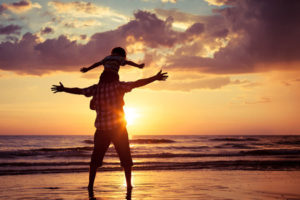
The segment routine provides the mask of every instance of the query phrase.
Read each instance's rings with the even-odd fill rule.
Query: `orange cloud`
[[[20,13],[25,12],[33,8],[41,8],[41,5],[38,3],[33,3],[29,0],[21,0],[21,1],[13,3],[8,3],[10,4],[4,3],[1,5],[2,9],[6,10],[10,10],[12,12],[16,13]]]
[[[124,21],[128,21],[128,17],[125,16],[112,10],[108,7],[105,7],[94,4],[90,2],[79,1],[73,2],[49,1],[48,5],[53,7],[58,13],[64,14],[68,14],[77,17],[75,16],[86,17],[111,17],[115,20]]]
[[[208,2],[209,5],[222,6],[226,4],[226,3],[230,1],[228,0],[206,0],[204,1]]]
[[[172,3],[176,3],[178,1],[176,0],[160,0],[164,3],[168,3],[168,2]]]

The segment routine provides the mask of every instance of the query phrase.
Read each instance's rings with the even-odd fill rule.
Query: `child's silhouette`
[[[134,63],[136,62],[126,60],[126,52],[123,48],[119,47],[112,48],[111,55],[106,57],[102,60],[98,62],[95,63],[89,67],[85,68],[84,66],[80,71],[84,73],[101,65],[105,66],[104,67],[104,70],[99,78],[102,79],[102,82],[106,82],[106,80],[108,80],[107,82],[119,80],[119,77],[118,72],[120,68],[120,66],[129,65],[139,68],[143,68],[144,67],[144,63],[140,64]]]
[[[101,65],[105,66],[104,67],[104,70],[101,75],[99,81],[99,83],[109,83],[115,81],[119,81],[119,77],[118,72],[120,68],[120,66],[129,65],[140,68],[143,68],[145,64],[144,63],[140,64],[136,64],[135,62],[126,60],[126,52],[123,48],[119,47],[112,48],[111,55],[106,57],[102,60],[98,62],[94,63],[94,64],[87,68],[83,67],[80,71],[84,73]],[[92,98],[90,102],[90,109],[95,110],[95,98]]]

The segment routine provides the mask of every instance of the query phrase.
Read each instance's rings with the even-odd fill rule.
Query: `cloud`
[[[260,99],[254,100],[247,100],[246,99],[245,104],[255,104],[270,103],[271,102],[271,98],[267,97],[261,97]]]
[[[213,11],[218,15],[223,17],[225,26],[227,31],[224,30],[224,35],[226,35],[225,45],[220,48],[217,48],[212,57],[203,56],[189,54],[189,56],[176,53],[169,57],[167,65],[171,68],[177,68],[195,70],[212,73],[242,73],[276,69],[287,70],[293,68],[299,68],[300,56],[300,37],[300,27],[297,22],[300,20],[300,2],[295,0],[288,1],[280,0],[269,1],[265,0],[237,1],[224,1],[226,6]],[[210,26],[217,26],[212,21],[205,24],[205,30]]]
[[[47,4],[53,7],[56,11],[57,12],[63,14],[68,14],[77,17],[111,17],[118,21],[127,21],[128,19],[126,16],[116,12],[112,10],[108,7],[105,7],[94,4],[90,2],[79,1],[71,2],[51,1]]]
[[[145,86],[148,88],[156,90],[164,90],[189,91],[197,89],[218,89],[231,85],[241,85],[246,83],[248,81],[232,80],[231,81],[230,77],[204,77],[196,79],[191,79],[188,75],[185,80],[171,77],[171,73],[170,75],[171,79],[161,84],[156,84],[149,86]]]
[[[300,78],[294,78],[296,79],[286,80],[282,80],[281,83],[286,86],[290,86],[298,83],[299,81],[300,83]]]
[[[20,41],[12,42],[4,42],[0,44],[0,68],[4,70],[9,70],[23,73],[36,74],[41,74],[56,70],[67,71],[78,71],[79,67],[90,65],[94,62],[98,61],[108,54],[113,47],[120,46],[126,47],[134,42],[140,42],[151,48],[168,48],[173,46],[178,43],[183,43],[191,37],[202,31],[201,25],[197,24],[186,32],[183,33],[172,30],[172,19],[169,18],[164,21],[157,18],[155,14],[143,11],[139,11],[134,14],[135,18],[126,24],[114,30],[95,34],[91,36],[89,41],[85,44],[80,44],[75,40],[71,40],[63,34],[57,38],[41,41],[38,36],[31,33],[26,33]],[[127,39],[133,37],[133,41]]]
[[[41,34],[49,34],[54,32],[54,30],[50,27],[45,27],[45,28],[41,30]]]
[[[209,5],[222,6],[229,3],[231,1],[229,0],[206,0],[204,1],[208,2]]]
[[[263,97],[253,97],[249,98],[249,97],[240,96],[235,98],[230,102],[230,104],[235,105],[251,105],[260,104],[271,103],[272,101],[273,100],[269,97],[261,96]]]
[[[7,9],[2,5],[0,5],[0,15]]]
[[[25,12],[33,8],[41,8],[41,5],[38,3],[33,3],[29,0],[20,0],[22,1],[11,3],[4,3],[1,5],[0,6],[0,14],[6,10],[9,10],[14,13],[20,13]]]
[[[176,3],[178,1],[176,0],[160,0],[164,3],[168,3],[168,2],[172,3]]]
[[[0,35],[4,35],[17,34],[17,35],[20,34],[21,27],[17,25],[11,25],[13,24],[5,26],[0,25]]]
[[[64,27],[69,28],[74,28],[91,27],[100,26],[101,24],[102,23],[98,21],[100,20],[75,20],[69,21],[68,19],[64,21],[62,21],[62,22],[64,26]]]
[[[162,66],[167,70],[191,71],[195,72],[219,74],[248,73],[275,69],[288,70],[292,68],[299,68],[300,56],[299,42],[300,28],[297,23],[300,18],[300,1],[290,0],[287,4],[285,0],[275,0],[271,1],[263,0],[239,1],[224,1],[226,5],[213,10],[215,15],[203,16],[185,13],[177,10],[170,10],[156,9],[156,14],[140,10],[134,13],[133,19],[113,30],[96,33],[86,39],[84,44],[71,39],[64,34],[57,38],[42,40],[32,33],[25,34],[20,41],[0,42],[0,69],[15,71],[25,73],[41,74],[56,70],[69,71],[78,71],[79,67],[90,65],[107,55],[113,47],[118,46],[128,47],[132,54],[138,51],[144,53],[144,61],[154,67]],[[57,11],[75,13],[74,9],[80,13],[95,13],[99,6],[84,2],[75,2],[64,3],[56,1],[51,2]],[[173,28],[173,24],[178,21],[191,24],[185,31],[177,31]],[[164,19],[157,17],[162,15]]]

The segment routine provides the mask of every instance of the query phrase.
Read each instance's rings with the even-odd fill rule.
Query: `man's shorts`
[[[121,166],[124,167],[130,167],[133,165],[129,144],[128,135],[127,131],[125,127],[121,127],[123,128],[118,128],[102,131],[104,130],[96,130],[94,137],[94,147],[93,152],[91,158],[91,164],[92,164],[98,167],[102,166],[104,156],[111,142],[113,143],[118,155],[121,162]]]

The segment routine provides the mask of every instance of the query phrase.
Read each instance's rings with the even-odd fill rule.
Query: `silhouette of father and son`
[[[93,190],[95,177],[98,167],[102,166],[102,162],[105,154],[111,142],[113,143],[120,159],[121,165],[124,169],[127,187],[127,195],[129,194],[131,199],[132,184],[131,186],[131,172],[133,164],[130,151],[128,135],[126,127],[126,123],[123,110],[124,102],[123,98],[125,94],[135,88],[147,85],[155,81],[165,81],[168,77],[167,73],[160,71],[155,75],[151,77],[131,82],[120,82],[118,73],[120,66],[129,65],[139,68],[143,68],[145,64],[137,64],[134,62],[126,60],[126,52],[122,47],[117,47],[111,50],[111,54],[100,61],[86,68],[84,66],[80,71],[84,73],[99,66],[104,65],[104,70],[100,77],[99,83],[86,88],[70,88],[66,87],[61,83],[58,85],[53,85],[51,89],[54,93],[63,92],[74,94],[83,95],[87,97],[92,97],[90,104],[90,109],[95,110],[97,114],[95,122],[96,131],[94,135],[94,148],[91,157],[88,190],[90,199],[94,199],[94,194]]]

